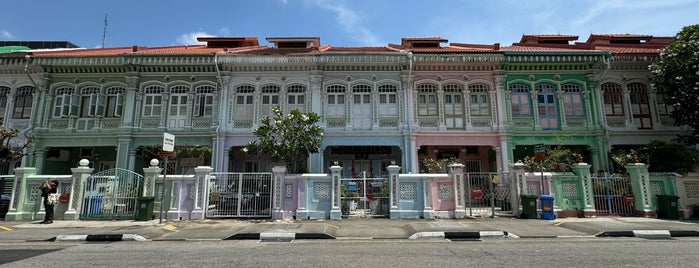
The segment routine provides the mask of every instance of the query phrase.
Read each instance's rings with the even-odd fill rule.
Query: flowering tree
[[[25,141],[24,139],[23,144],[10,144],[13,139],[17,141],[20,134],[17,129],[11,128],[0,127],[0,163],[7,162],[11,162],[17,160],[21,158],[25,155],[25,149],[32,145],[34,139],[32,135],[27,135]]]
[[[691,131],[688,135],[679,136],[683,142],[689,144],[695,144],[699,143],[699,102],[699,24],[694,25],[685,26],[671,41],[667,47],[663,49],[660,55],[660,59],[657,60],[649,67],[653,74],[652,81],[659,92],[663,92],[667,98],[667,104],[671,104],[673,108],[671,113],[676,125],[685,125],[690,127]]]
[[[273,161],[284,161],[289,173],[300,173],[305,171],[305,164],[309,154],[318,152],[318,149],[322,143],[323,129],[316,125],[321,118],[313,112],[303,113],[296,109],[293,110],[286,116],[282,114],[279,106],[272,108],[274,118],[267,117],[261,120],[261,126],[257,128],[254,132],[258,139],[247,143],[242,149],[243,152],[254,155],[268,155]]]

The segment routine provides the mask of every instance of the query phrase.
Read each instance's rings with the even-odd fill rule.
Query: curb
[[[299,239],[336,239],[336,238],[327,234],[321,233],[293,233],[271,232],[266,232],[262,233],[242,233],[233,235],[222,240],[249,240],[272,241],[289,241]]]
[[[100,235],[60,235],[55,237],[52,241],[88,241],[92,242],[101,241],[107,241],[111,242],[118,241],[144,241],[148,240],[144,237],[136,234],[104,234]]]
[[[503,231],[475,231],[471,232],[419,232],[414,234],[409,237],[409,239],[421,239],[430,238],[453,239],[460,239],[475,240],[488,237],[512,237],[507,232]]]
[[[635,237],[653,239],[665,239],[673,237],[694,237],[699,236],[699,231],[681,231],[659,230],[633,230],[629,231],[608,231],[602,232],[596,235],[596,237]]]

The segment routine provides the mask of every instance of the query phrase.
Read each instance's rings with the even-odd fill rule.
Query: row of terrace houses
[[[508,164],[533,154],[534,145],[564,146],[582,155],[594,170],[613,170],[607,153],[613,148],[642,145],[652,140],[670,140],[685,129],[674,126],[669,114],[673,106],[649,82],[648,66],[671,38],[626,34],[593,34],[584,42],[578,42],[578,36],[557,35],[524,35],[520,42],[511,45],[450,43],[441,37],[402,38],[401,42],[380,47],[342,47],[322,45],[318,37],[265,38],[269,45],[261,45],[257,37],[201,37],[202,45],[159,47],[142,47],[40,49],[0,54],[0,116],[3,126],[17,128],[24,134],[33,134],[37,139],[22,161],[1,168],[7,173],[19,165],[36,167],[40,174],[70,174],[71,165],[86,157],[96,172],[117,167],[139,172],[156,156],[165,132],[176,135],[176,146],[195,148],[172,158],[168,167],[171,173],[192,174],[196,166],[211,166],[217,171],[245,172],[270,171],[275,164],[262,157],[248,156],[239,149],[255,137],[253,131],[276,105],[286,112],[293,109],[320,114],[325,133],[319,153],[311,155],[307,162],[308,172],[327,173],[332,163],[340,163],[344,177],[383,177],[389,164],[401,165],[405,173],[426,173],[428,168],[421,166],[422,159],[458,158],[468,172],[487,172],[508,170]]]

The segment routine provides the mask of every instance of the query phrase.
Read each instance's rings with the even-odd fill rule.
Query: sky
[[[694,0],[431,0],[188,0],[5,0],[0,18],[0,41],[68,41],[84,48],[142,46],[154,47],[197,44],[196,37],[211,36],[256,36],[262,45],[268,45],[267,37],[320,37],[322,45],[343,46],[384,46],[390,43],[399,44],[402,37],[438,36],[456,43],[489,44],[497,43],[506,46],[519,41],[523,34],[559,34],[578,35],[581,43],[591,34],[614,33],[647,34],[657,36],[673,36],[684,26],[699,23],[699,1]],[[105,35],[105,16],[107,20]]]

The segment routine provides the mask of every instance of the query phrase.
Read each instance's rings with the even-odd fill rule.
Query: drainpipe
[[[412,124],[414,119],[414,111],[411,109],[413,101],[412,96],[412,75],[413,61],[414,57],[413,53],[409,51],[406,55],[409,61],[409,67],[408,86],[406,90],[407,94],[407,98],[405,98],[405,103],[406,119],[408,119],[408,148],[406,148],[406,152],[411,152],[404,155],[409,156],[409,158],[411,169],[407,172],[413,172],[417,173],[416,167],[417,161],[417,155],[412,152],[416,152],[414,143],[412,138],[413,132]],[[406,161],[405,165],[409,161]]]
[[[20,135],[23,135],[28,141],[29,137],[28,135],[35,127],[35,122],[37,114],[39,114],[39,110],[43,105],[38,104],[40,100],[38,97],[36,101],[37,103],[36,107],[32,107],[32,113],[30,116],[30,122],[28,128],[20,131]],[[31,55],[25,55],[25,60],[24,73],[26,74],[30,81],[34,86],[37,91],[39,91],[39,87],[35,81],[29,73],[29,64],[32,60]],[[27,153],[26,151],[27,149],[26,147],[23,158],[21,162],[26,163]],[[33,164],[36,166],[36,163]],[[32,148],[35,146],[31,146]]]
[[[223,165],[222,161],[223,157],[223,149],[221,145],[221,126],[223,120],[219,120],[218,124],[216,128],[216,148],[215,152],[216,156],[215,170],[223,171]],[[221,85],[221,98],[219,104],[219,118],[222,118],[223,113],[224,115],[225,102],[227,98],[227,90],[226,90],[222,80],[220,70],[218,66],[218,53],[214,53],[214,62],[218,80]]]

